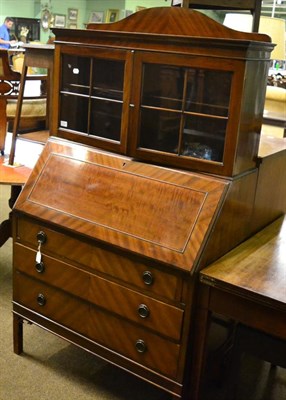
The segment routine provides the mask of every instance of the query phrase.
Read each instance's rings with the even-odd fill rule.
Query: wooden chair
[[[18,53],[20,54],[13,55],[12,58],[12,62],[13,70],[18,72],[22,73],[23,69],[24,60],[25,54],[23,53]],[[30,66],[27,73],[30,75],[34,74],[34,72]]]
[[[16,113],[17,103],[20,90],[20,85],[21,73],[13,70],[10,65],[9,60],[9,56],[7,50],[0,50],[0,147],[1,155],[3,156],[4,152],[7,130],[7,125],[9,121],[14,121]],[[46,95],[38,93],[34,96],[25,96],[23,103],[20,128],[22,132],[38,129],[38,123],[46,124]],[[31,170],[26,167],[22,167],[14,169],[9,167],[4,164],[4,156],[0,160],[0,184],[7,184],[11,185],[11,196],[9,200],[9,206],[12,208]],[[0,222],[0,247],[4,244],[11,235],[12,227],[11,214],[8,219]],[[33,75],[26,78],[32,81],[46,81],[46,75]]]
[[[2,155],[4,155],[4,149],[6,136],[7,126],[7,118],[6,113],[7,101],[10,99],[17,99],[19,91],[20,73],[12,71],[9,64],[8,53],[6,50],[0,50],[0,150]]]
[[[197,9],[222,10],[233,10],[240,11],[249,10],[253,16],[253,20],[252,31],[254,32],[258,32],[260,15],[261,13],[261,6],[262,0],[173,0],[172,4],[175,6],[179,6],[187,8]]]
[[[16,112],[17,101],[20,90],[20,83],[21,73],[13,70],[10,65],[9,60],[9,56],[7,50],[1,49],[0,52],[0,149],[1,155],[4,155],[4,150],[7,131],[7,123],[14,120]],[[39,124],[45,122],[47,113],[46,108],[46,95],[39,92],[40,93],[25,96],[24,106],[22,109],[21,123],[20,128],[22,132],[35,130],[39,129]],[[44,81],[47,79],[46,75],[29,75],[28,80],[35,81]]]

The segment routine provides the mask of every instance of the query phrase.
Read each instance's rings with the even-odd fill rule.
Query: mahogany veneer
[[[22,322],[28,320],[105,359],[172,394],[176,398],[196,400],[195,385],[190,385],[191,358],[194,333],[199,329],[193,314],[198,271],[224,254],[285,211],[285,186],[282,181],[270,190],[276,202],[267,203],[265,182],[271,182],[275,169],[283,170],[286,162],[285,149],[275,155],[259,158],[258,151],[267,69],[272,45],[268,36],[231,31],[197,12],[175,7],[147,9],[116,23],[90,25],[87,30],[54,29],[55,40],[53,133],[30,176],[14,208],[14,287],[13,300],[15,353],[23,351]]]

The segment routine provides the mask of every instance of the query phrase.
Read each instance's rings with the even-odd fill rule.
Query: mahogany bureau
[[[161,388],[176,398],[192,400],[191,370],[195,368],[192,358],[194,330],[198,329],[194,317],[198,272],[284,212],[286,203],[281,201],[283,181],[272,190],[275,199],[270,206],[263,201],[266,188],[262,185],[271,175],[274,167],[281,172],[285,163],[285,151],[265,163],[258,158],[258,150],[267,72],[272,45],[268,36],[231,31],[200,13],[177,7],[165,7],[144,10],[116,23],[90,25],[87,30],[54,29],[55,39],[52,134],[16,203],[13,212],[14,273],[13,282],[14,346],[16,353],[22,353],[22,322],[28,320]]]
[[[188,300],[192,291],[187,260],[197,259],[204,236],[209,229],[220,202],[225,195],[228,184],[220,180],[135,162],[125,157],[104,153],[57,139],[50,139],[18,200],[14,213],[14,285],[13,304],[15,328],[15,352],[22,352],[22,319],[31,321],[113,362],[126,368],[177,395],[181,395],[184,367],[188,344],[187,336],[184,332],[189,330],[189,318],[185,318],[185,312],[190,313],[190,304]],[[176,238],[171,234],[176,227]],[[61,176],[59,184],[54,183]]]

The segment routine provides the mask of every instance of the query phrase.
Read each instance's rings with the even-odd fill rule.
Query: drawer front
[[[162,302],[113,282],[107,280],[99,276],[94,275],[75,267],[45,255],[42,256],[42,263],[40,267],[35,262],[36,255],[35,251],[17,243],[14,246],[14,268],[48,284],[56,287],[90,302],[98,306],[155,331],[176,341],[180,341],[181,330],[183,317],[183,310]]]
[[[18,272],[14,272],[14,286],[13,300],[21,305],[30,309],[68,328],[77,332],[118,353],[169,377],[176,378],[178,365],[178,361],[180,349],[179,345],[162,338],[115,316],[97,308],[62,291],[46,285],[22,274]]]
[[[47,238],[46,242],[40,247],[42,252],[67,261],[90,268],[105,274],[109,275],[126,283],[148,291],[149,292],[172,301],[181,301],[182,281],[181,277],[166,272],[153,267],[133,260],[129,258],[112,252],[97,246],[55,231],[26,219],[18,217],[16,227],[16,241],[27,245],[35,249],[37,248],[37,233],[40,231],[45,231]]]

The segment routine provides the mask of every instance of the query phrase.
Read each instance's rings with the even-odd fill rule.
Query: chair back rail
[[[4,151],[7,129],[7,123],[8,119],[11,120],[11,116],[7,117],[7,102],[10,100],[17,100],[20,91],[20,87],[21,73],[13,70],[10,65],[9,60],[9,56],[8,51],[4,49],[0,49],[0,149],[1,155],[4,155]],[[47,75],[41,74],[39,75],[31,75],[27,76],[27,80],[36,81],[47,81]],[[25,100],[30,100],[42,98],[46,98],[46,93],[42,92],[34,96],[35,95],[24,95]]]

